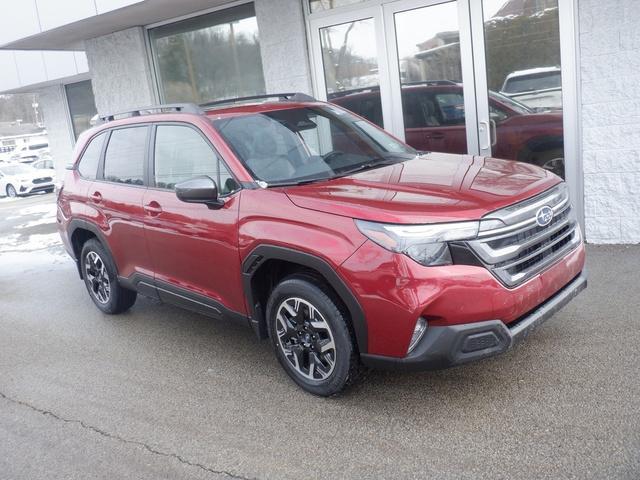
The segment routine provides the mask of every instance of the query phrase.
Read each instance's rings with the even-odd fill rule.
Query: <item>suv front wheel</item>
[[[319,396],[330,396],[338,393],[355,380],[360,368],[359,360],[347,324],[346,313],[331,291],[314,278],[302,275],[296,275],[287,278],[277,285],[271,294],[267,306],[267,318],[269,334],[278,360],[290,377],[301,387],[308,392]]]
[[[85,284],[89,294],[95,305],[103,312],[109,314],[119,314],[131,308],[136,300],[138,293],[124,288],[119,285],[114,261],[100,242],[95,239],[90,239],[84,244],[81,254],[81,268]]]

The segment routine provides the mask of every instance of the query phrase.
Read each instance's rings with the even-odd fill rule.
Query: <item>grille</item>
[[[481,231],[477,239],[467,243],[477,256],[502,283],[511,288],[524,282],[556,262],[579,244],[581,240],[580,230],[570,205],[568,189],[563,183],[533,198],[487,215],[483,220],[486,229]],[[544,206],[550,206],[554,213],[552,221],[547,226],[539,226],[536,220],[536,213]]]
[[[52,181],[52,177],[43,177],[45,178],[41,178],[35,179],[33,180],[33,184],[40,184],[50,182]]]

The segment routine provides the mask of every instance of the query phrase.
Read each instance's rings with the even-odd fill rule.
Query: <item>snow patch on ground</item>
[[[29,236],[25,239],[21,234],[14,234],[3,237],[0,238],[0,253],[15,252],[22,252],[26,253],[41,250],[43,250],[58,246],[62,246],[60,235],[57,233],[43,234],[34,234]]]
[[[25,216],[32,215],[43,215],[43,218],[54,219],[56,215],[57,207],[56,203],[47,203],[49,204],[38,205],[27,207],[21,209],[14,215],[8,218],[8,220],[13,220],[18,219]]]

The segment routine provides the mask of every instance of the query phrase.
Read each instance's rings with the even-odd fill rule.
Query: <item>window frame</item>
[[[166,192],[175,192],[175,190],[156,186],[155,177],[155,149],[157,132],[158,126],[171,126],[186,127],[196,132],[205,142],[211,149],[213,153],[217,156],[218,161],[222,163],[236,183],[238,188],[230,192],[223,195],[219,195],[220,200],[236,194],[243,189],[243,185],[238,179],[234,171],[229,166],[225,159],[204,132],[196,126],[188,122],[174,121],[165,121],[163,122],[154,122],[151,126],[147,151],[146,171],[148,175],[147,187],[152,190]],[[219,190],[221,185],[217,185],[217,180],[213,178]]]
[[[105,140],[98,168],[98,175],[94,181],[114,185],[118,185],[126,187],[142,188],[146,189],[149,185],[148,158],[149,160],[149,142],[153,125],[150,121],[143,123],[139,123],[129,124],[111,128],[107,130],[108,136]],[[118,130],[130,129],[133,128],[146,128],[145,153],[143,160],[143,185],[138,185],[112,181],[104,179],[104,170],[107,150],[113,133]]]

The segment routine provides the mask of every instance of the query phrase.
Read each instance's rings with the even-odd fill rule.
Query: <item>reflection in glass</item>
[[[66,95],[73,129],[76,140],[82,132],[91,127],[91,120],[97,113],[91,81],[88,80],[80,82],[65,85]]]
[[[405,140],[412,146],[420,150],[454,153],[467,153],[464,100],[462,85],[462,74],[457,6],[456,1],[407,11],[395,14],[395,20],[405,132]]]
[[[491,120],[492,156],[524,161],[546,168],[564,177],[564,157],[558,4],[557,0],[538,0],[534,2],[520,2],[500,0],[483,0],[484,27],[486,50],[487,76],[489,91],[489,107]]]
[[[331,102],[338,104],[366,118],[379,126],[383,126],[383,121],[379,85],[379,78],[374,19],[370,18],[328,27],[320,29],[320,33],[327,98]]]
[[[333,9],[362,2],[363,0],[309,0],[310,9],[311,13],[329,10]]]
[[[265,93],[265,87],[260,50],[258,28],[253,3],[239,6],[152,29],[150,35],[156,68],[163,100],[167,102],[183,102],[188,101],[198,103],[230,98],[261,94]]]

